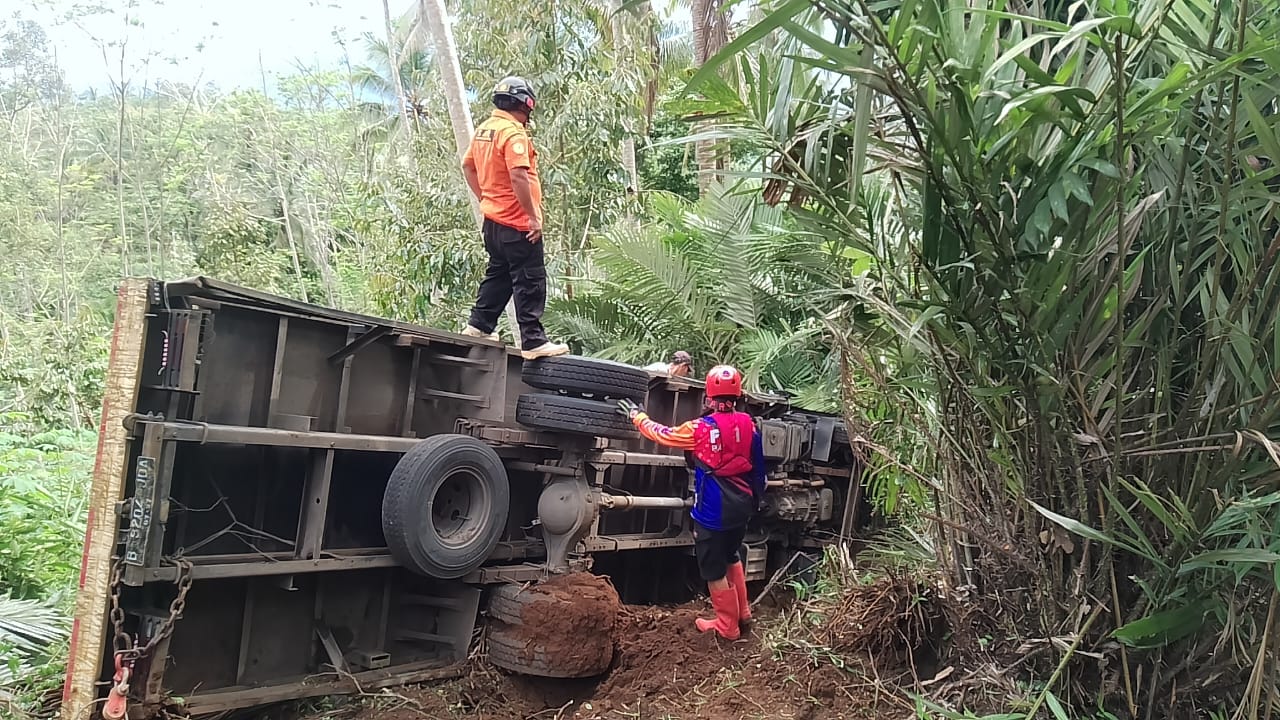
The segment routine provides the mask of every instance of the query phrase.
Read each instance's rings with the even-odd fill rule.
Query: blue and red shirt
[[[695,521],[710,530],[732,529],[745,526],[755,509],[756,498],[764,495],[766,471],[761,438],[751,423],[751,437],[749,441],[750,467],[743,472],[715,473],[714,466],[740,469],[740,464],[707,455],[708,449],[714,447],[718,452],[719,434],[743,427],[743,417],[750,424],[750,416],[744,413],[714,413],[688,421],[674,428],[662,425],[641,412],[632,421],[644,437],[666,447],[683,450],[693,456],[695,475],[695,499],[691,514]],[[725,441],[730,449],[735,444],[726,436]]]

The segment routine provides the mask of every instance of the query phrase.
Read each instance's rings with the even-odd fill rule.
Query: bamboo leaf
[[[1178,573],[1183,574],[1200,569],[1220,567],[1225,563],[1239,563],[1250,565],[1274,563],[1280,559],[1280,554],[1272,551],[1259,548],[1229,548],[1206,552],[1193,556],[1179,566]]]
[[[1058,85],[1042,86],[1021,94],[1011,101],[1005,104],[995,121],[996,125],[1002,123],[1013,111],[1033,102],[1056,97],[1066,102],[1083,100],[1091,103],[1097,101],[1092,92],[1083,88]]]
[[[989,84],[996,74],[1008,64],[1026,56],[1027,51],[1039,44],[1043,43],[1056,37],[1060,37],[1062,33],[1035,33],[1015,44],[999,57],[984,73],[982,77],[982,84]]]
[[[1048,197],[1050,206],[1054,215],[1063,220],[1070,220],[1063,183],[1056,183],[1049,188]]]
[[[1056,720],[1070,720],[1069,716],[1061,703],[1052,692],[1045,692],[1045,703]]]
[[[1136,555],[1143,555],[1129,544],[1101,532],[1081,522],[1058,514],[1032,501],[1027,501],[1035,510],[1047,519],[1065,529],[1087,539],[1128,550]]]
[[[1089,206],[1093,206],[1093,200],[1088,187],[1082,179],[1074,173],[1070,172],[1065,172],[1062,176],[1061,181],[1063,186],[1070,194]]]
[[[1157,647],[1164,646],[1178,639],[1195,633],[1203,622],[1206,609],[1203,603],[1195,602],[1173,609],[1154,613],[1129,623],[1113,631],[1112,636],[1124,644],[1133,647]]]
[[[1277,139],[1273,124],[1264,117],[1254,101],[1248,94],[1244,94],[1241,99],[1241,106],[1245,109],[1249,122],[1250,127],[1266,154],[1275,161],[1280,159],[1280,143]]]

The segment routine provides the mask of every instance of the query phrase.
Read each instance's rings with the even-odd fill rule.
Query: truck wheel
[[[603,360],[568,355],[525,362],[522,369],[522,378],[525,383],[535,388],[619,399],[643,400],[646,396],[650,378],[644,370],[625,364]]]
[[[488,636],[488,655],[491,663],[508,671],[536,677],[555,678],[582,678],[599,676],[608,670],[612,660],[612,647],[605,656],[603,649],[592,649],[599,652],[599,657],[606,658],[603,662],[590,664],[584,671],[581,665],[565,666],[558,662],[560,656],[548,652],[543,648],[520,637],[517,630],[499,627],[493,627]]]
[[[619,414],[614,403],[587,399],[539,393],[522,394],[517,400],[516,419],[520,424],[534,428],[583,434],[609,438],[628,439],[636,437],[638,433],[627,418]]]
[[[572,618],[575,608],[572,602],[560,596],[540,592],[537,586],[526,588],[520,585],[509,584],[497,587],[492,593],[488,609],[491,620],[487,637],[488,658],[492,664],[510,671],[539,677],[558,678],[581,678],[598,676],[607,671],[613,660],[615,642],[613,621],[594,617]],[[568,618],[560,622],[562,627],[544,628],[547,617]],[[582,629],[571,638],[562,637],[565,628]],[[528,624],[525,624],[525,611],[536,605]],[[592,625],[592,621],[605,624],[607,631]]]
[[[479,440],[464,435],[446,434],[431,437],[416,445],[402,457],[389,478],[382,506],[383,531],[392,556],[402,565],[419,574],[442,579],[451,579],[463,576],[479,567],[491,553],[505,528],[509,506],[509,488],[506,470],[496,452]]]

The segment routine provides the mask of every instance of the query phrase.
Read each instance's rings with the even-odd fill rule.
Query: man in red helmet
[[[691,514],[694,521],[695,552],[701,577],[707,582],[716,616],[714,620],[697,619],[696,624],[700,631],[714,630],[725,639],[734,640],[740,636],[740,622],[750,619],[744,568],[739,553],[748,522],[765,493],[765,468],[761,438],[750,415],[736,409],[742,394],[742,377],[732,366],[720,365],[711,369],[706,376],[705,415],[672,428],[651,420],[640,406],[629,400],[619,400],[619,412],[630,418],[642,435],[658,444],[686,451],[695,469],[695,499]]]

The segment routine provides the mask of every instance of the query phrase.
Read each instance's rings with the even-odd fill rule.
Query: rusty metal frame
[[[156,346],[161,329],[181,326],[181,342],[174,345],[176,367],[139,400],[136,384],[120,383],[118,399],[132,416],[115,426],[133,455],[114,449],[109,461],[136,466],[136,454],[155,459],[153,521],[146,529],[145,561],[126,571],[130,585],[172,582],[179,572],[161,560],[175,460],[184,445],[261,447],[225,462],[221,450],[201,457],[220,469],[269,467],[256,457],[306,457],[302,473],[293,459],[280,466],[302,483],[289,485],[288,507],[264,513],[267,485],[241,482],[232,496],[254,511],[253,527],[264,530],[292,522],[292,503],[300,503],[295,526],[276,531],[286,540],[262,548],[268,552],[191,556],[191,578],[197,582],[236,582],[227,596],[242,604],[241,644],[226,657],[237,669],[187,697],[186,711],[202,713],[302,697],[370,688],[456,675],[457,666],[415,661],[438,651],[430,645],[465,629],[454,644],[470,639],[469,621],[440,618],[441,630],[422,624],[401,605],[420,582],[400,569],[386,548],[362,547],[378,541],[362,529],[329,546],[330,500],[350,491],[353,467],[385,468],[387,460],[367,460],[345,454],[403,454],[422,442],[417,436],[453,431],[481,439],[496,450],[519,483],[578,476],[597,494],[619,488],[620,497],[690,497],[692,483],[684,481],[685,456],[638,440],[614,440],[514,426],[511,415],[518,395],[532,391],[520,380],[517,350],[446,332],[312,306],[205,279],[149,286],[150,314],[117,325],[115,341],[136,342],[138,358]],[[677,507],[661,507],[602,522],[597,512],[569,555],[572,568],[590,567],[591,554],[692,546],[691,520]],[[391,651],[394,635],[410,640],[399,665],[328,679],[288,677],[319,662],[346,664],[327,629],[349,626],[350,604],[376,603],[364,629],[387,647],[357,646],[366,650]],[[276,584],[308,593],[301,601],[314,624],[307,640],[315,656],[300,660],[249,646],[250,615],[261,625],[283,615],[271,597]],[[536,580],[546,575],[545,563],[523,562],[546,555],[545,546],[514,528],[481,567],[459,581],[475,585]],[[698,411],[701,381],[682,378],[655,378],[649,388],[659,392],[651,410],[666,423]],[[851,481],[840,532],[850,533],[860,489],[857,470],[805,462],[795,473]],[[369,571],[383,594],[341,591],[344,575],[322,581],[323,573]],[[218,362],[200,362],[206,331],[216,319],[228,320],[233,343],[211,346]],[[787,418],[787,399],[755,394],[748,402],[762,416]],[[145,699],[159,702],[165,689],[164,660],[147,671]],[[280,663],[280,670],[245,677],[250,655]],[[253,384],[239,385],[238,352],[244,352]],[[113,480],[123,490],[134,467],[112,466]],[[173,650],[189,660],[193,652],[178,635]],[[147,610],[133,601],[129,613],[145,616]],[[94,543],[96,557],[113,538]],[[187,676],[169,678],[180,692]],[[270,687],[246,687],[250,680],[270,683]],[[79,695],[94,691],[79,684]]]

